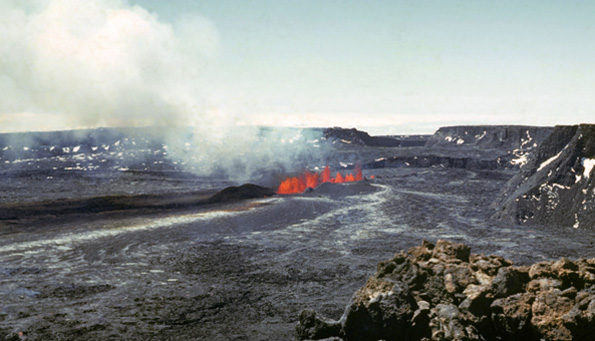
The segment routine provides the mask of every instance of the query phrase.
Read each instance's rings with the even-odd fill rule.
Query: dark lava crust
[[[52,156],[51,146],[43,146],[44,161],[29,160],[4,151],[0,187],[0,214],[8,218],[0,220],[0,338],[38,340],[288,340],[296,338],[295,327],[301,311],[308,308],[338,321],[355,291],[365,285],[379,260],[392,258],[394,252],[418,245],[424,240],[448,239],[469,245],[474,251],[504,257],[519,266],[562,257],[595,257],[593,231],[544,225],[525,226],[512,221],[490,220],[494,212],[490,205],[517,171],[517,167],[474,168],[449,166],[439,163],[364,169],[364,176],[376,178],[365,182],[320,187],[302,195],[272,196],[264,189],[247,186],[225,190],[209,204],[192,205],[233,184],[222,180],[194,177],[160,156],[146,169],[134,160],[121,159],[102,162],[105,171],[79,171],[74,168],[95,168],[96,160],[76,162],[84,146],[74,156],[73,145],[60,145],[59,155]],[[341,137],[328,161],[331,166],[360,161],[365,165],[378,159],[419,153],[472,159],[509,154],[506,149],[498,149],[498,154],[473,147],[459,148],[466,143],[443,147],[390,147],[341,142]],[[67,207],[70,200],[81,202],[104,197],[117,198],[129,204],[96,211],[83,209],[66,214],[48,208]],[[109,152],[116,148],[116,157],[141,153],[141,149],[128,150],[120,134],[111,141]],[[247,190],[254,198],[230,202],[230,197],[242,198]],[[142,152],[149,156],[156,153],[143,147]],[[41,202],[50,205],[36,212]],[[480,140],[483,129],[472,137]],[[175,202],[189,204],[168,207]],[[510,159],[521,157],[511,152]],[[93,153],[94,143],[87,146]]]

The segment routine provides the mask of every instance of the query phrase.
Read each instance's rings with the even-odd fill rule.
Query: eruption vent
[[[283,181],[279,186],[277,192],[279,194],[291,194],[302,193],[308,188],[314,188],[325,182],[336,183],[341,183],[359,181],[363,179],[361,167],[357,165],[354,173],[349,173],[344,176],[340,173],[337,172],[335,178],[331,177],[330,167],[326,166],[324,170],[320,173],[306,171],[301,176],[288,178]]]

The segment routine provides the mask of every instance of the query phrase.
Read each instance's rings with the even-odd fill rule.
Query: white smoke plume
[[[258,136],[259,130],[244,127],[239,131],[236,122],[240,119],[227,109],[218,106],[205,95],[208,82],[201,77],[205,68],[216,58],[220,48],[217,30],[209,20],[199,15],[188,15],[174,24],[160,21],[156,14],[122,0],[0,0],[0,89],[3,99],[0,103],[0,131],[7,131],[12,127],[18,130],[49,130],[114,126],[163,126],[173,157],[188,157],[191,152],[202,172],[211,172],[217,167],[238,169],[237,174],[248,175],[262,164],[287,153],[279,153],[277,144],[266,144]],[[177,128],[190,125],[194,131],[189,141],[177,134]],[[188,151],[189,142],[195,149]]]
[[[5,1],[0,11],[0,68],[2,72],[1,91],[8,100],[0,102],[0,113],[32,112],[47,116],[48,120],[58,120],[71,127],[91,127],[99,125],[149,125],[181,121],[196,112],[205,111],[199,83],[201,67],[217,53],[218,45],[217,31],[207,19],[196,16],[174,24],[160,22],[156,16],[137,6],[130,6],[119,0],[67,0],[35,1]]]

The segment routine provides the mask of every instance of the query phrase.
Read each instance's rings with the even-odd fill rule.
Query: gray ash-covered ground
[[[26,216],[6,216],[0,220],[0,337],[17,340],[101,339],[176,340],[286,340],[294,338],[297,319],[303,308],[312,309],[332,318],[339,318],[352,295],[374,271],[376,264],[397,252],[419,244],[423,240],[447,239],[468,244],[474,251],[500,255],[521,264],[560,257],[595,257],[595,237],[588,230],[538,226],[522,226],[488,219],[494,213],[489,206],[516,170],[503,167],[489,170],[439,167],[405,167],[364,169],[364,176],[376,178],[358,183],[327,185],[300,195],[264,197],[257,199],[196,205],[170,205],[178,194],[183,202],[190,196],[207,196],[234,183],[224,180],[200,178],[173,166],[165,170],[132,168],[92,172],[54,167],[73,158],[70,152],[66,160],[48,158],[41,161],[29,160],[28,168],[17,171],[11,160],[3,168],[1,212],[24,206],[28,211]],[[35,214],[40,204],[46,208],[67,198],[84,199],[116,195],[121,200],[139,200],[139,195],[151,195],[152,207]],[[331,166],[349,165],[361,158],[363,162],[404,153],[412,153],[424,147],[375,147],[338,142]]]

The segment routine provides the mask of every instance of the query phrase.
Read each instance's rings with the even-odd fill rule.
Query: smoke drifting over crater
[[[58,0],[54,1],[9,1],[1,11],[2,31],[0,35],[2,80],[1,84],[2,92],[8,100],[0,104],[4,121],[7,114],[35,113],[38,118],[61,122],[64,128],[87,127],[114,125],[120,126],[166,124],[185,124],[206,115],[206,100],[201,92],[200,73],[205,64],[218,52],[218,41],[216,29],[209,21],[199,16],[192,16],[173,24],[160,22],[156,16],[137,6],[129,6],[125,2],[113,0],[96,0],[86,1]]]
[[[269,149],[273,141],[262,140],[258,128],[237,127],[238,113],[208,97],[208,81],[202,77],[207,67],[216,60],[220,48],[217,29],[209,20],[197,14],[187,14],[175,22],[164,22],[155,14],[121,0],[97,0],[11,1],[0,2],[0,93],[4,94],[0,106],[0,131],[58,130],[96,127],[159,126],[174,158],[186,158],[190,152],[200,164],[201,172],[212,172],[215,168],[238,169],[236,173],[245,175],[270,158],[275,149]],[[192,128],[192,134],[180,134],[180,127]]]

